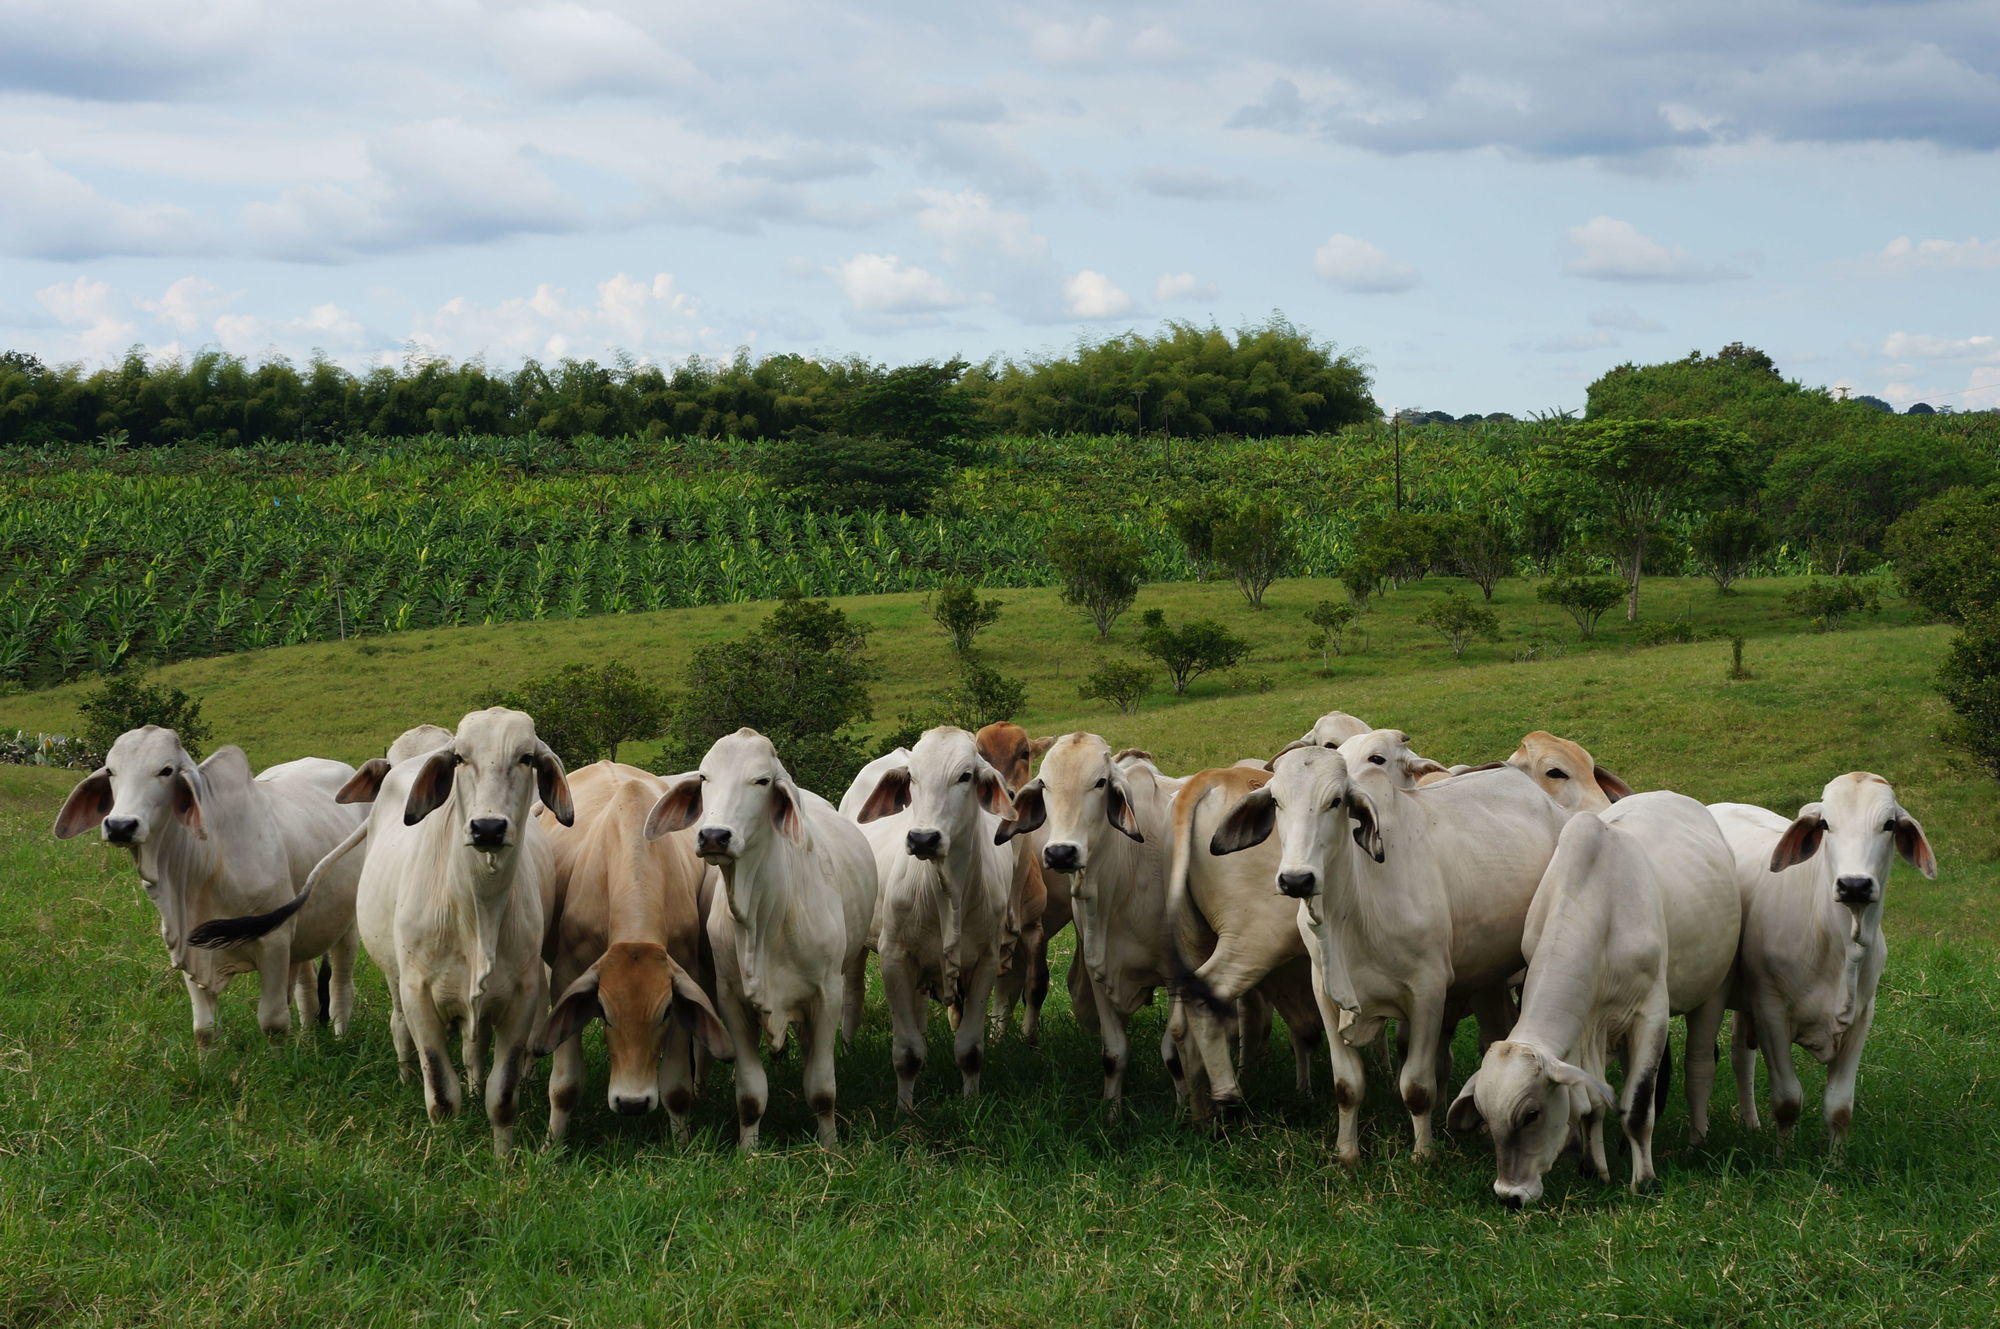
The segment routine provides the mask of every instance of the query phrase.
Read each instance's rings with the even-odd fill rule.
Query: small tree
[[[106,679],[100,687],[85,695],[77,706],[83,722],[80,737],[94,764],[99,766],[115,740],[127,731],[153,724],[174,731],[190,756],[200,759],[213,731],[201,718],[201,700],[174,686],[147,683],[140,671],[134,671]]]
[[[1306,613],[1306,621],[1317,630],[1307,638],[1308,648],[1321,652],[1323,672],[1331,672],[1331,657],[1344,654],[1344,636],[1355,624],[1360,612],[1354,603],[1323,600]]]
[[[967,580],[951,579],[926,596],[926,610],[950,638],[954,653],[961,658],[969,657],[974,638],[979,631],[997,621],[1002,609],[1002,602],[996,599],[980,600],[977,585]]]
[[[789,501],[811,507],[850,511],[868,510],[921,511],[952,470],[949,456],[907,440],[853,436],[802,429],[769,447],[759,468],[771,486]]]
[[[1139,540],[1111,523],[1101,522],[1060,528],[1050,534],[1045,553],[1061,578],[1060,599],[1089,618],[1096,628],[1100,639],[1108,637],[1111,626],[1133,604],[1143,579],[1145,549]]]
[[[1205,490],[1192,497],[1169,506],[1166,512],[1167,524],[1182,544],[1199,580],[1207,581],[1216,563],[1215,541],[1216,529],[1232,515],[1234,506],[1226,496],[1214,490]]]
[[[1357,545],[1341,568],[1339,578],[1349,594],[1350,602],[1358,613],[1367,612],[1369,597],[1380,594],[1388,570],[1378,550],[1364,545]]]
[[[1450,561],[1459,572],[1481,588],[1483,599],[1491,601],[1497,581],[1513,574],[1518,547],[1507,525],[1493,516],[1475,518],[1459,518],[1446,528]]]
[[[571,769],[603,759],[616,760],[620,743],[654,739],[664,731],[670,704],[666,691],[642,679],[629,665],[614,660],[597,667],[576,663],[524,681],[509,690],[484,697],[478,705],[503,705],[532,715],[537,733]]]
[[[1184,694],[1189,683],[1204,672],[1234,666],[1249,653],[1250,644],[1213,620],[1195,620],[1176,627],[1167,625],[1162,610],[1150,609],[1142,616],[1143,629],[1137,644],[1139,650],[1166,668],[1176,694]]]
[[[877,746],[885,750],[913,745],[927,729],[948,724],[974,732],[988,724],[1020,714],[1026,707],[1026,688],[1020,681],[1003,676],[995,670],[971,661],[962,661],[959,679],[940,693],[927,705],[898,716],[898,727],[878,741]]]
[[[1089,675],[1079,689],[1079,696],[1086,700],[1101,700],[1115,703],[1122,715],[1135,713],[1140,701],[1150,689],[1154,676],[1150,668],[1131,661],[1105,660],[1096,671]]]
[[[1598,622],[1604,613],[1626,595],[1627,587],[1620,578],[1596,578],[1583,576],[1571,571],[1564,571],[1537,589],[1537,597],[1541,602],[1558,606],[1568,612],[1577,626],[1582,640],[1592,640]]]
[[[1962,488],[1950,491],[1902,516],[1890,529],[1886,540],[1905,594],[1931,615],[1952,622],[1963,621],[2000,605],[2000,485],[1982,489]]]
[[[1418,618],[1419,623],[1437,630],[1452,648],[1455,658],[1461,658],[1466,647],[1476,638],[1496,643],[1500,637],[1497,615],[1492,611],[1476,605],[1459,591],[1447,591],[1446,597],[1433,605]]]
[[[1274,506],[1252,503],[1238,508],[1213,528],[1213,550],[1216,561],[1229,572],[1252,609],[1263,609],[1263,597],[1271,582],[1291,571],[1297,556],[1296,540],[1288,528],[1284,514]]]
[[[1959,749],[1988,775],[2000,780],[2000,611],[1993,610],[1966,620],[1962,633],[1953,640],[1937,676],[1937,689],[1954,714],[1941,735],[1948,744]]]
[[[1768,524],[1760,517],[1737,508],[1724,508],[1710,515],[1695,531],[1692,543],[1697,563],[1716,584],[1719,593],[1729,594],[1733,583],[1772,546],[1772,535]]]
[[[1786,592],[1782,599],[1788,610],[1809,619],[1817,631],[1826,632],[1837,629],[1848,614],[1863,611],[1872,613],[1879,609],[1879,592],[1874,582],[1848,578],[1838,578],[1823,582],[1815,578],[1805,585]]]

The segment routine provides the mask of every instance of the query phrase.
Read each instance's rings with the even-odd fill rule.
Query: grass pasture
[[[0,766],[0,1183],[0,1324],[748,1324],[848,1322],[1005,1325],[1237,1323],[1403,1325],[1617,1321],[1651,1324],[1976,1325],[2000,1312],[2000,1080],[1994,1073],[2000,970],[1992,905],[2000,864],[1992,787],[1954,770],[1932,739],[1942,712],[1928,682],[1947,635],[1892,610],[1872,627],[1801,635],[1768,581],[1721,600],[1704,583],[1647,582],[1649,619],[1685,600],[1698,624],[1748,634],[1752,680],[1726,683],[1727,642],[1634,649],[1621,623],[1599,648],[1516,664],[1527,642],[1575,635],[1514,581],[1500,592],[1509,639],[1456,660],[1413,620],[1440,586],[1407,587],[1371,614],[1369,649],[1318,678],[1298,615],[1329,587],[1281,582],[1257,616],[1227,586],[1148,587],[1139,604],[1222,618],[1260,644],[1242,675],[1268,674],[1269,692],[1212,679],[1124,718],[1074,699],[1092,656],[1089,628],[1040,591],[1010,591],[983,658],[1029,684],[1031,728],[1093,728],[1181,770],[1272,750],[1332,706],[1406,728],[1443,761],[1497,757],[1534,726],[1574,735],[1633,784],[1792,810],[1841,770],[1880,770],[1927,828],[1943,868],[1934,884],[1899,868],[1886,914],[1892,948],[1846,1165],[1831,1166],[1816,1111],[1820,1071],[1807,1066],[1808,1109],[1789,1155],[1732,1122],[1726,1069],[1709,1146],[1689,1156],[1678,1100],[1660,1126],[1661,1189],[1639,1198],[1555,1171],[1542,1207],[1516,1216],[1493,1201],[1486,1139],[1445,1135],[1433,1163],[1409,1162],[1405,1120],[1376,1065],[1358,1173],[1334,1161],[1330,1102],[1295,1098],[1282,1036],[1247,1080],[1252,1120],[1211,1138],[1179,1122],[1155,1047],[1162,1009],[1138,1018],[1125,1121],[1102,1124],[1096,1054],[1053,994],[1042,1047],[994,1043],[982,1099],[959,1100],[938,1016],[915,1124],[896,1122],[887,1014],[876,1004],[841,1068],[843,1143],[830,1154],[813,1147],[795,1059],[777,1068],[764,1154],[737,1157],[726,1072],[708,1080],[690,1147],[672,1145],[663,1118],[617,1119],[603,1105],[601,1048],[590,1036],[592,1079],[565,1150],[540,1150],[541,1075],[531,1078],[517,1157],[495,1164],[480,1113],[432,1129],[415,1087],[397,1084],[380,978],[364,962],[354,1032],[341,1044],[315,1030],[267,1049],[241,990],[224,996],[218,1049],[196,1057],[183,996],[127,861],[90,842],[55,843],[47,827],[74,773]],[[244,742],[257,766],[309,752],[358,760],[420,717],[452,722],[480,690],[568,659],[613,651],[669,679],[694,645],[742,632],[762,610],[739,604],[620,618],[440,631],[186,663],[160,675],[204,696],[219,738]],[[878,629],[877,729],[944,680],[948,662],[916,595],[842,602]],[[73,690],[0,699],[0,728],[71,728]]]

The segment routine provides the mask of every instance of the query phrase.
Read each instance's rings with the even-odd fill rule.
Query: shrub
[[[1966,621],[1963,631],[1953,640],[1937,676],[1937,688],[1954,715],[1941,734],[1946,742],[1964,753],[1986,774],[2000,780],[2000,611],[1989,611]]]
[[[800,429],[768,448],[760,468],[769,485],[788,501],[811,507],[844,511],[876,510],[921,511],[950,474],[951,460],[937,451],[900,439],[861,437]]]
[[[99,764],[102,755],[92,753],[81,739],[67,735],[29,734],[15,730],[11,735],[0,733],[0,764],[46,766],[50,767],[88,769]]]
[[[873,716],[867,686],[871,663],[865,650],[868,625],[854,623],[824,601],[808,601],[795,593],[786,597],[763,624],[737,640],[702,647],[693,655],[654,770],[667,774],[693,769],[717,739],[746,725],[768,735],[789,772],[802,787],[821,792],[842,790],[868,757],[863,740],[848,727]]]
[[[579,662],[517,684],[514,688],[485,697],[478,705],[503,705],[532,715],[537,733],[570,769],[603,759],[616,760],[620,743],[660,737],[671,706],[666,691],[642,679],[629,665],[612,660],[596,668]]]
[[[1360,611],[1355,603],[1323,600],[1306,613],[1306,621],[1317,630],[1307,637],[1307,646],[1321,653],[1323,671],[1331,671],[1331,657],[1344,654],[1347,635],[1353,630]]]
[[[1418,622],[1433,629],[1443,636],[1452,649],[1455,658],[1461,658],[1466,648],[1475,638],[1497,643],[1500,636],[1497,615],[1492,611],[1473,604],[1463,593],[1454,590],[1447,592],[1444,599],[1434,604],[1419,617]]]
[[[1062,579],[1059,593],[1062,601],[1091,619],[1100,639],[1107,637],[1113,622],[1131,607],[1142,583],[1145,551],[1139,540],[1106,521],[1059,528],[1049,536],[1045,553]]]
[[[1242,505],[1213,528],[1213,552],[1216,561],[1229,572],[1252,609],[1263,609],[1263,595],[1273,580],[1288,573],[1296,562],[1297,546],[1283,513],[1274,506],[1254,503]]]
[[[1737,508],[1724,508],[1710,515],[1694,532],[1692,543],[1696,565],[1715,582],[1719,593],[1729,594],[1732,584],[1769,550],[1774,540],[1768,524],[1760,517]]]
[[[1115,703],[1122,715],[1136,712],[1139,702],[1150,689],[1154,675],[1150,668],[1135,662],[1118,660],[1105,660],[1096,671],[1089,675],[1079,689],[1079,696],[1086,700],[1101,700]]]
[[[1640,625],[1636,635],[1640,645],[1655,646],[1692,643],[1700,639],[1701,635],[1696,629],[1690,616]]]
[[[970,656],[973,640],[979,631],[997,621],[1002,609],[1001,600],[980,600],[977,586],[969,581],[954,579],[946,582],[926,597],[926,608],[930,615],[949,636],[954,653],[961,658]]]
[[[1888,531],[1887,544],[1905,594],[1932,615],[1947,621],[1965,621],[2000,607],[2000,485],[1982,489],[1958,488],[1903,515]]]
[[[975,733],[987,724],[1019,715],[1026,707],[1025,685],[976,662],[964,661],[958,681],[935,696],[925,707],[899,715],[897,727],[876,743],[883,750],[912,746],[927,729],[950,724]]]
[[[1368,598],[1381,593],[1383,581],[1388,575],[1387,566],[1379,550],[1358,544],[1340,569],[1339,578],[1349,594],[1350,601],[1358,613],[1366,611]]]
[[[1447,555],[1453,567],[1481,588],[1483,599],[1490,601],[1498,580],[1512,575],[1518,551],[1515,540],[1504,522],[1488,516],[1476,518],[1461,517],[1445,527]]]
[[[1143,629],[1137,644],[1140,651],[1166,668],[1176,694],[1184,694],[1189,683],[1202,674],[1217,669],[1231,668],[1249,653],[1250,643],[1213,620],[1196,620],[1177,626],[1168,626],[1162,611],[1153,608],[1143,615]]]
[[[79,738],[93,765],[102,764],[105,753],[123,732],[151,724],[173,730],[188,753],[199,761],[212,734],[212,728],[200,718],[201,701],[175,686],[147,683],[142,673],[137,671],[106,679],[101,686],[86,695],[77,706],[83,722]]]
[[[1537,597],[1541,602],[1558,606],[1568,612],[1578,628],[1582,640],[1592,640],[1598,621],[1604,613],[1626,596],[1628,587],[1622,579],[1589,577],[1565,570],[1537,589]]]
[[[1782,598],[1787,610],[1809,619],[1817,631],[1824,632],[1836,630],[1847,615],[1857,612],[1876,612],[1879,608],[1879,590],[1874,582],[1851,578],[1838,578],[1823,582],[1815,577],[1804,586],[1787,591]]]
[[[1740,635],[1733,635],[1731,639],[1732,648],[1731,663],[1726,676],[1733,681],[1746,680],[1754,676],[1744,662],[1745,638]]]
[[[1355,561],[1379,569],[1378,578],[1385,575],[1398,587],[1409,581],[1422,579],[1435,569],[1445,557],[1456,521],[1451,515],[1415,512],[1396,512],[1364,523],[1357,540]]]
[[[1233,514],[1234,506],[1226,496],[1214,490],[1206,490],[1190,498],[1169,506],[1166,511],[1167,524],[1182,544],[1199,580],[1206,581],[1212,572],[1216,561],[1215,546],[1216,529]]]

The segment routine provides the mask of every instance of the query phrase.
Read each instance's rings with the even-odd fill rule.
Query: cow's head
[[[1238,799],[1224,815],[1211,838],[1210,851],[1217,855],[1239,852],[1266,841],[1275,831],[1280,840],[1280,861],[1275,883],[1279,894],[1309,900],[1321,890],[1330,856],[1346,852],[1341,838],[1347,835],[1378,863],[1385,857],[1374,796],[1358,786],[1341,751],[1314,746],[1292,748],[1273,759],[1270,782]]]
[[[1936,878],[1936,859],[1920,824],[1900,806],[1890,785],[1880,776],[1865,772],[1852,772],[1835,778],[1824,787],[1821,802],[1805,805],[1774,847],[1769,869],[1774,873],[1821,856],[1826,864],[1822,874],[1833,881],[1835,902],[1857,909],[1882,901],[1893,855],[1899,854],[1927,878]]]
[[[1001,775],[979,754],[973,734],[950,726],[926,730],[903,763],[889,767],[882,774],[856,817],[863,825],[907,808],[910,812],[904,847],[912,856],[927,861],[941,861],[976,832],[980,809],[1011,820],[1017,812]]]
[[[1031,738],[1023,727],[1010,721],[998,721],[982,727],[974,737],[980,755],[999,772],[1011,792],[1019,789],[1030,780],[1032,759],[1045,753],[1055,740],[1051,737]]]
[[[1113,830],[1139,843],[1145,842],[1133,802],[1135,781],[1152,779],[1150,773],[1129,771],[1114,763],[1109,745],[1099,735],[1077,732],[1059,737],[1044,755],[1040,775],[1014,795],[1015,817],[1002,823],[995,838],[999,843],[1046,826],[1047,832],[1041,855],[1044,870],[1074,874],[1087,870],[1095,847],[1103,844],[1103,836]]]
[[[732,1060],[735,1048],[707,995],[657,942],[616,942],[558,998],[534,1044],[537,1055],[545,1055],[580,1032],[593,1019],[603,1020],[610,1067],[607,1102],[616,1113],[641,1114],[658,1106],[660,1069],[670,1021],[678,1021],[719,1059]]]
[[[201,806],[204,783],[200,770],[173,730],[150,725],[121,734],[107,753],[104,765],[83,779],[71,792],[54,823],[54,836],[66,840],[96,826],[105,842],[136,849],[174,822],[200,836],[206,835]]]
[[[1558,805],[1571,814],[1602,811],[1615,801],[1633,794],[1631,788],[1612,772],[1595,764],[1590,754],[1578,744],[1543,731],[1534,731],[1524,737],[1507,762],[1528,774]]]
[[[449,742],[424,756],[406,758],[418,767],[406,797],[403,816],[405,825],[416,825],[449,803],[467,847],[498,855],[514,848],[537,795],[561,824],[573,825],[574,814],[562,764],[547,744],[537,737],[531,716],[501,706],[466,714]]]
[[[1543,1178],[1569,1140],[1573,1126],[1593,1111],[1607,1111],[1616,1103],[1612,1090],[1601,1078],[1531,1045],[1503,1040],[1489,1045],[1479,1070],[1467,1081],[1447,1112],[1447,1124],[1454,1130],[1469,1130],[1483,1124],[1493,1140],[1496,1158],[1495,1194],[1510,1208],[1517,1209],[1536,1202],[1543,1193]]]
[[[1430,775],[1449,775],[1449,769],[1437,762],[1413,753],[1410,748],[1410,737],[1404,730],[1378,729],[1345,740],[1337,748],[1351,771],[1357,771],[1364,766],[1379,768],[1398,788],[1414,788],[1423,777]]]
[[[696,852],[705,862],[724,866],[747,854],[773,831],[801,844],[807,840],[798,790],[767,736],[746,727],[715,741],[697,770],[669,778],[668,788],[649,813],[643,830],[648,839],[694,827]]]

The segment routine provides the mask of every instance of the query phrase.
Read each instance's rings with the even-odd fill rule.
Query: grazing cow
[[[702,984],[712,986],[701,913],[704,868],[687,831],[647,840],[642,832],[647,815],[668,787],[660,777],[631,766],[604,760],[567,773],[575,820],[567,828],[546,808],[539,815],[553,847],[556,895],[563,901],[551,951],[551,990],[560,993],[535,1044],[537,1056],[555,1051],[549,1085],[549,1139],[562,1139],[585,1078],[580,1032],[592,1019],[603,1019],[610,1066],[607,1101],[614,1112],[637,1115],[664,1104],[675,1139],[686,1141],[696,1085],[695,1038],[713,1055],[727,1061],[735,1050]]]
[[[1304,745],[1336,748],[1348,740],[1370,732],[1373,727],[1358,717],[1342,711],[1331,711],[1322,715],[1315,723],[1297,742]]]
[[[1652,1138],[1657,1109],[1666,1100],[1669,1016],[1687,1014],[1687,1094],[1693,1137],[1702,1136],[1714,1073],[1714,1045],[1728,999],[1741,913],[1733,858],[1713,818],[1700,803],[1675,793],[1658,791],[1629,797],[1600,813],[1575,815],[1564,827],[1526,919],[1522,947],[1529,965],[1519,1020],[1506,1040],[1492,1043],[1446,1116],[1454,1130],[1486,1123],[1497,1155],[1496,1195],[1516,1210],[1539,1199],[1545,1174],[1574,1130],[1585,1141],[1585,1167],[1604,1181],[1610,1177],[1602,1136],[1603,1113],[1617,1103],[1632,1159],[1632,1188],[1654,1180]],[[1622,1103],[1615,1100],[1603,1073],[1614,1048],[1626,1069]]]
[[[1406,1023],[1411,1042],[1398,1079],[1420,1157],[1430,1152],[1441,1028],[1449,1000],[1500,988],[1521,965],[1521,933],[1528,907],[1565,817],[1527,778],[1512,770],[1473,773],[1424,788],[1400,788],[1386,765],[1347,761],[1341,752],[1305,746],[1277,757],[1271,782],[1241,797],[1223,818],[1210,843],[1216,855],[1243,851],[1278,833],[1282,853],[1275,883],[1283,894],[1305,900],[1323,984],[1334,1004],[1354,1017],[1339,1037],[1329,1039],[1340,1115],[1338,1154],[1347,1165],[1359,1163],[1358,1114],[1364,1081],[1358,1049],[1374,1039],[1387,1018]]]
[[[1596,764],[1589,753],[1578,744],[1541,730],[1527,734],[1506,763],[1530,775],[1567,813],[1602,812],[1618,800],[1632,795],[1632,789],[1614,773]]]
[[[147,895],[160,915],[162,937],[189,993],[196,1043],[205,1049],[213,1043],[217,996],[235,974],[254,971],[259,979],[258,1024],[269,1037],[281,1037],[289,1030],[288,987],[304,1022],[329,1018],[337,1035],[345,1032],[353,1001],[355,867],[334,873],[309,910],[285,913],[266,930],[217,950],[204,948],[193,935],[213,919],[276,907],[294,896],[316,863],[354,828],[361,816],[334,803],[334,795],[354,770],[341,762],[309,758],[272,766],[254,778],[242,749],[226,745],[197,766],[172,730],[150,725],[123,733],[111,746],[103,766],[76,785],[55,820],[54,835],[65,840],[98,826],[104,842],[130,851]],[[325,955],[324,992],[315,986],[310,960]]]
[[[1043,835],[1037,833],[1013,839],[1015,870],[1011,909],[1018,921],[1020,937],[1018,957],[1005,964],[995,989],[994,1023],[1003,1032],[1016,1004],[1023,1005],[1022,1036],[1031,1046],[1039,1042],[1040,1013],[1050,986],[1049,943],[1072,919],[1068,877],[1044,874],[1039,856]],[[1021,726],[1004,720],[985,726],[974,736],[981,756],[1000,773],[1011,796],[1031,779],[1031,762],[1054,742],[1054,737],[1030,738]],[[1087,997],[1086,976],[1080,957],[1073,956],[1066,976],[1074,1014],[1083,1027],[1095,1033],[1095,1006]]]
[[[1893,855],[1899,855],[1930,880],[1936,878],[1937,862],[1920,824],[1901,807],[1891,786],[1879,775],[1856,771],[1837,777],[1790,822],[1760,806],[1726,803],[1710,806],[1734,855],[1744,910],[1734,1060],[1741,1121],[1754,1129],[1758,1122],[1754,1096],[1754,1055],[1742,1027],[1748,1013],[1769,1074],[1769,1092],[1781,1146],[1802,1109],[1803,1092],[1788,1050],[1797,1043],[1828,1068],[1823,1115],[1836,1153],[1842,1149],[1851,1129],[1859,1064],[1875,1012],[1875,994],[1888,954],[1879,923]]]
[[[1011,942],[1007,930],[1009,898],[1014,881],[1014,852],[994,839],[1001,820],[1013,816],[1015,808],[999,772],[979,755],[973,735],[956,727],[939,727],[926,731],[901,763],[882,770],[857,816],[872,848],[881,894],[874,935],[892,1024],[899,1109],[914,1111],[914,1085],[926,1057],[927,995],[959,1010],[954,1050],[966,1097],[977,1094],[983,1065],[990,995]]]
[[[1096,1010],[1103,1051],[1104,1091],[1108,1117],[1115,1121],[1120,1109],[1123,1076],[1129,1059],[1129,1017],[1170,979],[1165,892],[1172,817],[1169,803],[1146,765],[1119,766],[1101,736],[1078,732],[1059,737],[1044,758],[1040,775],[1016,792],[1016,818],[1002,824],[996,838],[1002,843],[1047,825],[1041,860],[1045,873],[1067,875],[1080,950]],[[1170,1033],[1163,1038],[1162,1056],[1171,1070],[1179,1064]]]
[[[866,960],[878,895],[875,863],[865,835],[823,798],[794,784],[767,736],[744,727],[716,741],[697,770],[673,777],[644,822],[648,839],[695,827],[695,850],[704,861],[720,869],[722,884],[705,920],[716,965],[716,1007],[736,1051],[734,1064],[741,1149],[754,1150],[768,1099],[768,1079],[758,1050],[760,1031],[774,1052],[781,1051],[792,1023],[801,1025],[805,1092],[817,1120],[819,1142],[830,1149],[836,1140],[835,1038],[851,1041],[860,1021]]]

